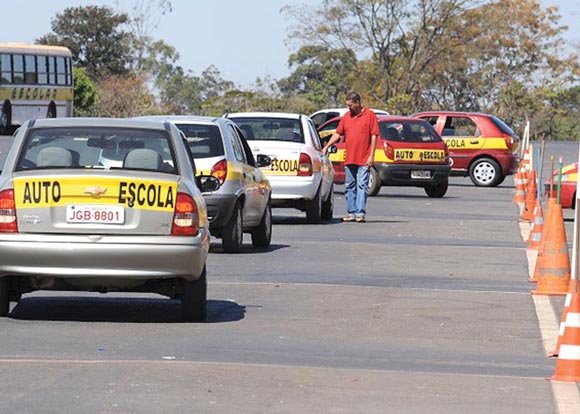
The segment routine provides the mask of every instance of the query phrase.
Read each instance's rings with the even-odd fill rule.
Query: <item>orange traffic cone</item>
[[[556,205],[556,198],[548,198],[547,206],[545,218],[537,254],[535,267],[533,274],[528,281],[532,283],[536,283],[539,279],[539,267],[538,265],[545,250],[545,246],[547,238],[547,234],[549,230],[550,216],[554,210],[554,206]]]
[[[525,221],[529,221],[533,220],[534,216],[533,214],[533,210],[537,202],[536,194],[537,190],[537,187],[534,176],[535,176],[535,171],[532,169],[528,183],[528,187],[526,193],[525,202],[525,206],[523,211],[520,217],[520,220]]]
[[[566,295],[570,284],[571,272],[562,208],[560,204],[555,204],[549,218],[548,229],[543,254],[538,256],[536,264],[539,274],[536,289],[531,293],[538,295]]]
[[[516,189],[513,200],[514,203],[524,203],[526,195],[525,190],[525,186],[523,177],[523,173],[518,172],[515,179]]]
[[[566,322],[567,315],[570,309],[572,298],[574,291],[574,286],[575,280],[572,278],[570,282],[568,292],[566,296],[559,329],[559,334],[557,342],[554,350],[550,356],[558,356],[560,348],[562,343],[565,330]]]
[[[541,238],[543,227],[544,220],[543,219],[543,212],[541,204],[538,200],[534,209],[534,218],[528,239],[528,249],[538,250]]]
[[[572,292],[570,303],[569,310],[566,316],[565,323],[564,332],[558,356],[555,373],[551,380],[556,381],[561,381],[580,382],[580,295],[576,292]]]

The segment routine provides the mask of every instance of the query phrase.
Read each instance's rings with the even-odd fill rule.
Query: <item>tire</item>
[[[306,214],[307,222],[310,224],[316,224],[320,223],[321,219],[322,209],[322,203],[320,191],[320,187],[316,194],[314,199],[306,202],[305,210]]]
[[[448,186],[449,182],[447,178],[446,180],[438,184],[433,186],[425,187],[425,191],[428,196],[432,198],[442,198],[446,193],[448,189]]]
[[[494,160],[490,158],[481,158],[472,163],[469,169],[469,175],[472,181],[476,186],[483,187],[496,187],[501,181],[503,176],[499,164]]]
[[[181,304],[183,315],[187,321],[197,322],[201,322],[205,321],[207,314],[207,289],[206,270],[204,266],[202,274],[199,279],[194,281],[184,280],[183,285],[183,292],[181,298]]]
[[[2,277],[0,280],[0,316],[7,316],[9,312],[10,303],[9,292],[9,281],[8,277]]]
[[[271,210],[271,206],[270,202],[268,202],[261,220],[259,225],[251,232],[252,243],[254,247],[263,248],[267,247],[271,244],[272,219]]]
[[[11,116],[12,116],[10,103],[8,101],[4,101],[3,105],[2,112],[0,112],[0,135],[7,135],[11,133]]]
[[[236,253],[240,252],[243,244],[243,232],[242,211],[240,203],[237,203],[230,219],[223,227],[221,231],[222,239],[222,245],[224,250],[229,253]]]
[[[381,188],[381,183],[379,175],[376,169],[372,167],[371,167],[369,171],[369,181],[368,185],[367,194],[369,196],[376,196],[379,192]]]
[[[331,184],[328,197],[327,198],[322,204],[321,213],[321,219],[325,221],[331,221],[333,217],[334,201],[334,191],[333,184]]]

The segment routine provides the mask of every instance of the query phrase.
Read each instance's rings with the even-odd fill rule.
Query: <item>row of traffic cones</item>
[[[571,275],[570,262],[563,213],[561,205],[557,203],[555,198],[548,199],[545,220],[540,200],[536,198],[537,188],[537,176],[535,170],[525,163],[525,155],[523,165],[515,176],[516,191],[513,201],[523,206],[520,220],[531,222],[530,232],[527,239],[529,250],[537,250],[536,264],[532,277],[528,280],[536,284],[536,288],[532,291],[532,295],[565,295],[566,299],[556,345],[550,356],[558,357],[555,373],[551,380],[558,381],[580,382],[580,296],[576,282]]]

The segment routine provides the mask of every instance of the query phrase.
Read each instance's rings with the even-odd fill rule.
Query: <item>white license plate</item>
[[[414,179],[430,179],[431,177],[431,171],[429,170],[411,170],[411,178]]]
[[[111,224],[123,224],[125,220],[125,211],[123,206],[119,205],[66,205],[66,219],[67,223],[88,223]]]

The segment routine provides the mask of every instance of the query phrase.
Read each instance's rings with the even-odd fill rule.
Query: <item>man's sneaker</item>
[[[356,219],[354,215],[348,215],[342,218],[343,223],[344,222],[354,222]]]
[[[361,223],[367,222],[366,221],[365,216],[357,216],[356,218],[356,222]]]

